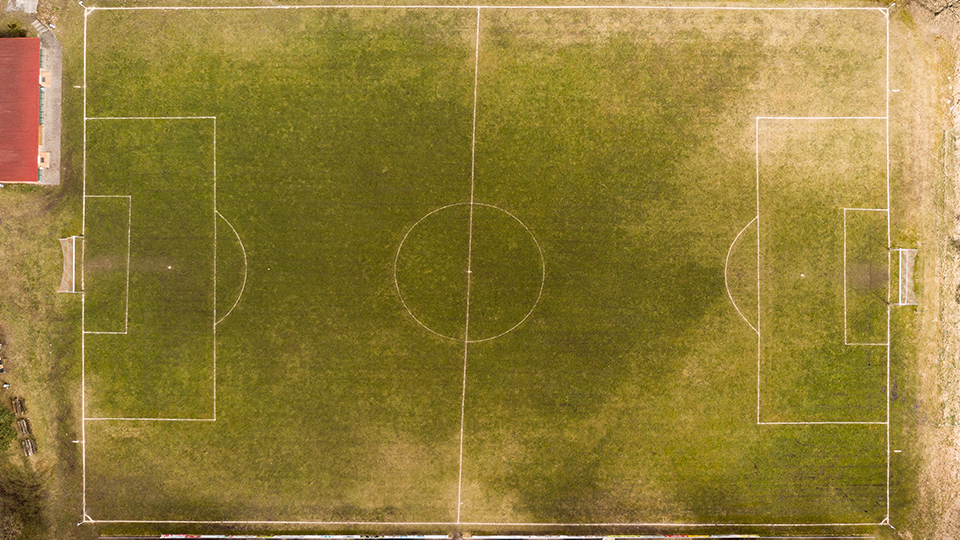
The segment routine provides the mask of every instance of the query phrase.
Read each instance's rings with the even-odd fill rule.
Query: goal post
[[[903,306],[918,305],[918,300],[916,296],[914,282],[914,272],[917,249],[897,248],[893,250],[897,253],[898,291],[897,300],[894,305]]]
[[[62,238],[59,240],[63,256],[63,262],[62,277],[57,292],[70,293],[78,292],[76,288],[76,239],[83,237],[72,236],[67,238]]]

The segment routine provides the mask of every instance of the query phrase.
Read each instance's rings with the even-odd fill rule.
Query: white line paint
[[[244,245],[239,234],[235,228],[223,215],[216,211],[216,213],[230,228],[234,234],[241,248],[243,258],[244,272],[241,288],[236,300],[227,312],[217,320],[216,324],[218,324],[231,314],[238,304],[244,293],[248,275],[248,260]]]
[[[130,279],[131,249],[132,221],[132,197],[127,197],[128,207],[128,222],[127,239],[126,262],[125,289],[125,306],[124,329],[124,333],[129,332],[129,301]]]
[[[473,219],[475,196],[476,131],[480,37],[480,18],[481,10],[477,8],[476,32],[475,41],[475,61],[471,153],[470,193],[468,231],[467,276],[464,338],[463,349],[463,362],[459,449],[458,468],[458,485],[456,514],[458,524],[461,520],[462,498],[463,462],[463,450],[465,426],[465,405],[467,368],[469,344],[470,299],[472,272],[472,253]]]
[[[886,205],[888,210],[887,215],[887,247],[891,247],[891,221],[889,209],[891,208],[890,177],[890,133],[889,129],[890,105],[890,30],[889,7],[884,11],[886,30],[886,46],[885,51],[886,73],[885,111],[886,151]],[[886,353],[886,418],[887,422],[886,437],[886,453],[887,457],[886,478],[886,515],[883,521],[889,524],[890,520],[890,478],[891,474],[890,445],[890,370],[891,348],[889,344],[891,340],[890,331],[890,307],[889,303],[890,277],[890,254],[888,250],[888,280],[887,325],[886,337],[888,345]]]
[[[87,117],[84,109],[84,131],[88,120],[212,120],[213,124],[212,158],[214,239],[213,244],[214,271],[213,276],[212,343],[212,397],[213,401],[212,418],[195,419],[191,418],[96,417],[85,417],[85,335],[126,335],[129,331],[129,298],[132,216],[132,197],[128,195],[86,195],[86,137],[84,133],[83,152],[84,157],[83,192],[83,224],[85,231],[85,203],[87,198],[128,198],[127,262],[125,299],[126,297],[124,332],[98,331],[85,331],[85,293],[82,299],[82,323],[81,364],[83,389],[82,394],[82,408],[84,431],[86,421],[165,421],[169,422],[188,421],[216,421],[217,405],[216,326],[218,322],[216,308],[216,250],[217,216],[221,217],[216,209],[216,164],[217,120],[215,116],[152,116],[138,117],[134,116],[114,117]],[[85,454],[84,443],[83,484],[83,506],[86,513]],[[245,270],[244,287],[246,282],[246,254],[244,249]],[[86,50],[83,60],[86,64]],[[83,90],[86,94],[86,80]],[[85,275],[82,268],[81,276]],[[90,9],[87,13],[94,11]]]
[[[762,7],[740,6],[665,6],[643,5],[628,6],[622,5],[563,5],[559,6],[485,5],[425,5],[421,4],[399,5],[375,5],[353,4],[342,5],[328,4],[316,5],[281,5],[259,6],[175,6],[113,7],[99,7],[89,8],[106,11],[190,11],[213,10],[293,10],[326,9],[336,10],[351,9],[418,9],[463,10],[488,9],[495,10],[644,10],[691,11],[872,11],[877,10],[882,12],[883,8],[867,7]]]
[[[81,506],[80,511],[83,521],[87,521],[86,486],[86,437],[85,432],[86,418],[85,391],[85,294],[84,291],[81,295],[81,444],[81,466],[82,472],[81,495]],[[87,22],[90,11],[85,7],[84,12],[83,37],[83,99],[82,112],[83,116],[82,157],[82,213],[81,235],[85,236],[85,214],[86,202],[87,136]],[[85,270],[85,240],[84,249],[81,258],[81,289],[85,291],[84,276]]]
[[[719,6],[481,6],[379,5],[314,5],[310,6],[235,6],[213,7],[133,7],[85,8],[84,35],[84,194],[86,190],[85,182],[86,162],[86,120],[134,119],[134,117],[110,117],[90,118],[86,117],[86,66],[87,16],[98,8],[106,11],[169,10],[250,10],[297,9],[477,9],[479,14],[480,9],[545,10],[556,10],[560,9],[579,10],[593,9],[604,10],[704,10],[731,11],[861,11],[877,9],[885,13],[889,13],[881,8],[861,7],[741,7]],[[284,524],[399,525],[451,525],[551,527],[556,526],[666,526],[689,527],[732,527],[753,526],[776,527],[862,527],[882,525],[889,522],[873,523],[656,523],[634,522],[594,523],[517,523],[471,522],[440,522],[284,521],[232,521],[228,520],[210,521],[145,520],[93,520],[86,514],[85,449],[84,443],[83,521],[95,523],[249,524]],[[760,355],[759,308],[760,304],[759,197],[759,117],[757,117],[756,164],[757,185],[758,293],[758,318],[756,331],[758,335],[758,351],[757,414],[759,423],[760,409]],[[889,125],[889,101],[888,97],[888,117],[810,117],[797,119],[823,120],[838,119],[886,119]],[[199,117],[143,117],[139,119],[171,119]],[[889,461],[888,457],[887,505],[889,514]],[[791,117],[762,117],[770,119],[791,119]],[[889,454],[889,404],[888,400],[888,450]],[[888,198],[889,202],[889,153],[888,149]],[[166,419],[166,421],[192,421],[185,419]],[[889,67],[889,33],[888,29],[888,55],[887,62]],[[82,391],[82,401],[85,412],[85,396]],[[888,347],[888,380],[889,376],[889,351]],[[193,421],[211,421],[197,418]],[[888,308],[888,336],[889,332],[889,312]],[[886,142],[889,149],[889,135]],[[85,231],[85,211],[83,226]],[[82,363],[84,358],[82,343]]]
[[[724,274],[726,291],[727,291],[728,297],[736,310],[741,317],[753,330],[759,334],[758,328],[750,322],[738,307],[730,289],[729,284],[728,276],[729,260],[734,248],[742,234],[755,222],[758,220],[759,216],[756,216],[738,233],[729,248],[725,260]]]
[[[216,159],[217,151],[217,117],[205,117],[212,118],[213,124],[212,162],[213,166],[213,213],[212,217],[213,223],[213,298],[212,321],[212,371],[213,420],[217,419],[217,325],[218,321],[217,312],[217,239],[218,226],[217,217],[219,213],[217,209],[217,163]],[[245,268],[244,286],[246,278],[246,266]],[[246,256],[244,252],[244,258],[246,263]]]
[[[760,330],[761,326],[761,259],[760,250],[761,242],[760,227],[761,223],[760,214],[760,163],[759,140],[760,136],[759,127],[760,118],[758,116],[755,120],[755,163],[756,185],[756,219],[757,225],[756,229],[757,241],[757,324],[756,328],[757,338],[757,384],[756,413],[757,423],[761,423],[761,334]]]
[[[689,523],[663,522],[620,522],[574,523],[513,522],[460,522],[438,521],[388,522],[366,521],[283,521],[225,520],[206,521],[200,520],[90,520],[91,523],[109,523],[120,524],[124,523],[167,524],[210,524],[243,525],[354,525],[389,526],[395,525],[410,526],[453,526],[458,525],[504,527],[667,527],[687,527],[692,528],[715,527],[771,527],[779,528],[802,527],[873,527],[885,525],[885,523],[870,522],[836,523]]]
[[[403,307],[415,322],[430,333],[442,338],[458,342],[463,341],[461,337],[445,335],[434,330],[425,324],[415,315],[406,302],[400,289],[397,275],[399,256],[407,239],[413,230],[422,222],[431,216],[443,210],[458,206],[469,206],[468,202],[453,203],[434,209],[416,221],[405,233],[395,253],[393,268],[393,278],[395,289]],[[542,247],[530,228],[514,214],[499,206],[478,202],[474,202],[475,207],[481,206],[498,210],[516,221],[530,236],[538,250],[541,262],[541,282],[537,297],[524,317],[510,328],[496,335],[480,339],[469,339],[470,344],[493,340],[508,334],[523,324],[532,314],[541,300],[545,283],[545,259]]]
[[[206,119],[216,120],[216,116],[145,116],[141,117],[133,116],[125,116],[121,117],[88,117],[84,120],[183,120]]]
[[[217,420],[214,418],[160,418],[138,417],[94,417],[90,418],[86,418],[85,421],[149,421],[172,422],[213,422]]]
[[[809,120],[813,121],[832,120],[884,120],[887,118],[883,116],[821,116],[817,117],[811,116],[759,116],[758,120],[786,120],[790,121],[797,120]]]
[[[778,421],[774,422],[758,422],[758,425],[885,425],[888,423],[884,421]]]
[[[845,345],[858,346],[887,346],[888,365],[890,352],[889,307],[889,259],[889,224],[890,220],[889,207],[889,150],[887,157],[888,166],[887,193],[888,208],[874,208],[842,207],[843,215],[843,294],[844,324],[843,333]],[[847,211],[886,212],[888,224],[888,299],[887,343],[849,342],[847,338],[847,263],[846,259],[847,243],[846,223],[847,219]],[[757,316],[757,325],[756,329],[758,336],[757,359],[757,425],[887,425],[889,444],[889,413],[885,421],[876,422],[761,422],[761,363],[760,304],[760,178],[759,126],[760,120],[781,121],[810,120],[885,120],[889,126],[888,117],[862,116],[810,117],[783,116],[757,116],[755,120],[755,156],[757,207]],[[889,366],[888,369],[887,391],[889,395]],[[887,408],[889,411],[889,399],[887,399]],[[887,494],[889,498],[889,483]]]

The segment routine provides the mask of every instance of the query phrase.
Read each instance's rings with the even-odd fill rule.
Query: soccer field
[[[642,525],[676,528],[806,526],[848,531],[886,523],[890,515],[890,304],[899,294],[890,276],[889,13],[879,8],[488,6],[269,6],[227,8],[86,8],[84,41],[83,462],[85,520],[99,523],[301,525],[330,530],[390,524],[432,531],[497,527],[560,531],[582,526],[612,532]]]

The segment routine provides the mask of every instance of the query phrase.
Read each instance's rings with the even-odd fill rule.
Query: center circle
[[[437,335],[459,341],[478,342],[497,338],[520,326],[532,313],[540,299],[545,277],[542,249],[529,228],[514,215],[496,206],[480,203],[458,203],[439,208],[425,215],[412,226],[401,241],[395,257],[394,280],[402,304],[417,323]]]

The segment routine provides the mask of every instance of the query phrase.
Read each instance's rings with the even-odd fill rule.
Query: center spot
[[[471,238],[471,203],[460,203],[436,209],[416,222],[403,239],[396,254],[395,281],[402,303],[414,320],[431,332],[454,340],[476,342],[496,338],[516,328],[530,315],[539,300],[544,280],[544,264],[540,247],[530,230],[515,216],[495,206],[479,203],[472,204],[472,243]],[[469,315],[467,309],[469,281]]]

